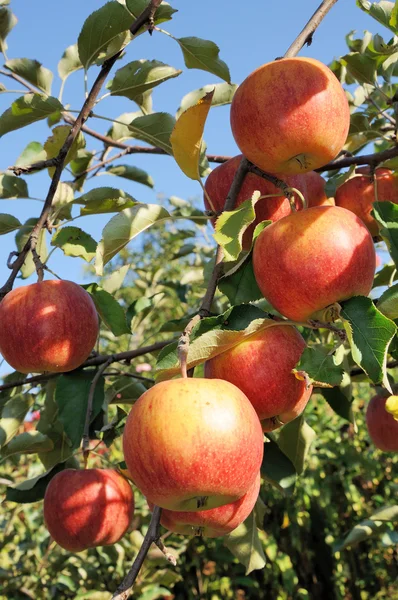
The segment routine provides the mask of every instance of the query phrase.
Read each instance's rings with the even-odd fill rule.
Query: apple
[[[335,198],[335,205],[348,209],[358,216],[365,224],[373,237],[379,235],[379,226],[377,222],[373,217],[371,213],[375,199],[375,183],[371,181],[369,167],[356,169],[356,174],[337,188]],[[398,204],[398,178],[391,170],[384,168],[378,168],[375,172],[375,180],[377,188],[377,201],[389,201]]]
[[[334,199],[326,196],[325,188],[326,182],[321,175],[314,171],[310,171],[301,175],[297,182],[297,189],[302,192],[307,202],[307,208],[318,206],[331,205],[332,207],[335,203]],[[304,184],[303,188],[300,188],[301,180]],[[298,205],[298,209],[302,208]]]
[[[99,329],[97,312],[93,301],[88,293],[76,283],[62,280],[47,280],[15,289],[7,294],[0,305],[0,352],[8,363],[17,371],[23,373],[49,371],[54,372],[66,372],[77,368],[88,358],[96,342]]]
[[[367,408],[366,417],[366,421],[369,435],[376,447],[381,450],[387,452],[398,452],[398,422],[390,412],[387,412],[385,405],[388,397],[377,395],[370,400]]]
[[[215,379],[185,378],[161,382],[145,392],[132,407],[126,423],[123,435],[124,458],[129,472],[135,484],[151,503],[164,508],[177,511],[193,511],[209,509],[236,501],[244,495],[256,479],[263,458],[263,434],[257,414],[247,397],[235,386],[229,382]]]
[[[291,209],[289,201],[275,185],[259,176],[249,172],[245,178],[235,203],[235,208],[252,197],[254,191],[258,190],[263,195],[278,194],[277,197],[264,198],[258,201],[255,206],[256,220],[248,227],[243,236],[242,245],[243,249],[250,249],[254,230],[257,224],[266,220],[275,221],[291,213]],[[205,183],[205,190],[217,212],[222,212],[234,177],[242,159],[242,155],[238,155],[218,166],[211,172]],[[301,175],[291,176],[282,178],[289,186],[301,190],[306,196],[306,185]],[[210,202],[204,193],[204,203],[207,210],[211,210]],[[296,195],[296,203],[300,202]]]
[[[65,469],[52,478],[46,490],[44,500],[44,518],[45,524],[52,538],[63,548],[72,552],[79,552],[91,547],[114,544],[122,538],[128,530],[134,514],[134,497],[132,489],[126,479],[113,469],[87,469],[83,470]]]
[[[233,135],[240,150],[246,158],[263,170],[271,173],[290,174],[301,173],[313,170],[324,165],[336,157],[343,147],[347,137],[350,123],[350,114],[348,102],[344,90],[335,75],[327,66],[315,59],[298,57],[282,59],[262,65],[248,76],[239,87],[234,96],[231,107],[231,126]]]
[[[259,472],[257,478],[246,493],[240,499],[216,508],[202,511],[188,512],[174,511],[163,509],[161,515],[161,524],[167,529],[172,532],[184,535],[197,535],[214,538],[224,536],[230,533],[240,525],[249,515],[253,509],[259,494],[261,478]],[[150,504],[151,511],[154,506]]]
[[[360,219],[351,212],[343,208],[334,206],[318,206],[294,213],[266,227],[258,237],[254,246],[253,259],[254,274],[258,285],[265,298],[284,316],[294,321],[301,322],[311,318],[326,318],[323,309],[356,295],[368,295],[372,286],[375,270],[376,257],[372,237]]]
[[[246,339],[232,348],[216,356],[205,363],[205,377],[222,379],[234,384],[247,396],[255,409],[264,431],[269,432],[294,419],[303,411],[310,397],[312,390],[312,386],[307,390],[305,382],[297,379],[292,372],[300,357],[306,345],[304,340],[300,334],[294,327],[285,325],[274,325],[260,331]]]

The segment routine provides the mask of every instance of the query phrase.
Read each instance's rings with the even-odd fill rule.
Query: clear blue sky
[[[215,41],[220,46],[220,57],[229,65],[233,82],[239,83],[256,67],[283,54],[318,5],[320,0],[272,2],[254,0],[246,5],[232,0],[204,0],[197,2],[176,0],[171,4],[180,11],[164,27],[176,36],[196,36]],[[58,61],[66,47],[75,43],[85,18],[104,3],[96,0],[70,0],[66,3],[49,0],[12,0],[11,6],[19,22],[8,38],[8,58],[35,58],[56,73]],[[158,59],[184,71],[181,76],[163,84],[154,90],[154,110],[175,113],[181,99],[185,94],[206,84],[220,82],[215,76],[202,71],[185,69],[179,45],[166,36],[156,33],[151,38],[147,35],[141,36],[128,46],[125,58],[118,63],[118,67],[132,60],[143,58]],[[158,202],[158,194],[190,198],[202,195],[198,184],[182,175],[172,158],[132,156],[123,161],[146,169],[155,180],[155,190],[111,176],[103,176],[94,180],[96,186],[110,186],[123,188],[141,202]],[[346,52],[345,35],[355,29],[360,36],[365,29],[390,37],[386,30],[356,7],[354,0],[339,0],[316,32],[312,46],[303,50],[302,55],[315,57],[326,63]],[[234,155],[238,152],[229,127],[229,107],[213,108],[206,124],[205,137],[209,152]],[[0,171],[13,164],[28,142],[35,140],[43,143],[51,132],[46,124],[41,122],[7,135],[0,140]],[[49,265],[65,279],[83,280],[82,260],[75,258],[65,258],[61,251],[57,249]],[[40,213],[40,203],[33,201],[1,200],[0,212],[13,214],[23,221]],[[79,109],[83,101],[83,83],[82,72],[76,72],[68,80],[63,100],[73,109]],[[126,98],[107,98],[96,108],[97,113],[116,117],[122,113],[137,110],[137,106]],[[47,172],[27,177],[31,197],[45,198],[49,183]],[[112,214],[78,220],[75,224],[81,226],[99,241],[102,229]],[[0,237],[0,283],[6,279],[8,270],[5,264],[9,252],[14,249],[14,233]],[[17,94],[0,94],[0,112],[6,110]],[[89,126],[105,133],[109,125],[103,121],[90,120]],[[101,143],[88,137],[88,148],[101,150]],[[53,95],[58,96],[60,82],[56,74],[53,85]],[[0,77],[8,88],[19,88],[10,79]],[[99,70],[94,67],[90,71],[91,81]],[[89,182],[85,192],[95,185]]]

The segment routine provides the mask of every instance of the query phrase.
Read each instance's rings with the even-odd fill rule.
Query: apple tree
[[[4,493],[5,547],[15,515],[22,515],[38,540],[39,571],[18,523],[18,541],[0,575],[7,597],[29,597],[127,598],[132,590],[137,598],[196,597],[261,597],[296,598],[361,598],[339,562],[343,552],[352,575],[361,574],[360,588],[376,597],[370,548],[383,543],[387,577],[392,577],[398,508],[393,499],[398,446],[398,400],[395,379],[398,362],[398,234],[397,123],[398,3],[357,1],[358,7],[389,32],[389,39],[366,32],[363,38],[347,35],[347,53],[327,65],[299,55],[337,0],[324,0],[283,56],[249,74],[239,87],[233,83],[217,44],[204,38],[174,36],[165,28],[179,13],[163,0],[110,0],[83,21],[76,43],[66,49],[58,64],[58,97],[53,90],[53,73],[33,58],[8,58],[7,36],[18,22],[7,0],[0,0],[1,93],[19,94],[0,116],[0,136],[4,145],[9,133],[41,121],[49,126],[41,141],[27,141],[14,165],[2,164],[0,198],[4,201],[29,198],[30,175],[47,171],[49,177],[41,211],[29,214],[23,223],[10,211],[0,213],[0,235],[9,235],[8,277],[0,289],[0,351],[8,365],[0,389],[0,440]],[[218,80],[184,96],[176,115],[153,108],[152,90],[183,72],[159,60],[135,59],[134,42],[150,34],[155,54],[158,34],[179,45],[184,68],[205,71]],[[204,202],[174,196],[151,203],[140,202],[122,187],[124,182],[154,188],[152,172],[131,165],[131,154],[176,161],[183,174],[202,186]],[[207,116],[214,107],[231,104],[231,129],[241,155],[233,157],[210,154],[205,142]],[[87,281],[81,286],[52,268],[53,252],[86,262]],[[135,110],[112,118],[100,113],[103,99],[122,96]],[[85,93],[82,98],[67,98],[69,76],[84,72]],[[103,218],[100,242],[83,227],[96,218]],[[101,186],[100,174],[117,176],[115,187]],[[316,566],[315,582],[309,566],[297,567],[302,554]],[[98,119],[110,122],[105,134],[96,129]],[[325,568],[317,571],[316,555],[322,556]],[[274,593],[282,577],[285,596]],[[352,548],[367,548],[359,561]],[[382,594],[389,594],[390,582],[384,582]],[[291,541],[282,531],[290,526]]]

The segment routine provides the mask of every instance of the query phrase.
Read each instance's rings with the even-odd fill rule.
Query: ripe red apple
[[[122,538],[128,530],[134,514],[134,497],[132,489],[124,477],[112,469],[89,469],[83,470],[67,469],[57,474],[50,482],[46,490],[44,500],[44,516],[45,524],[52,538],[62,547],[72,552],[79,552],[91,547],[114,544]]]
[[[377,222],[373,217],[371,213],[375,199],[375,184],[371,180],[368,166],[356,170],[356,175],[344,182],[336,191],[335,201],[336,205],[348,209],[358,216],[365,224],[373,237],[379,235],[379,226]],[[375,172],[375,177],[377,189],[377,201],[389,201],[398,204],[398,178],[391,170],[384,168],[378,168]]]
[[[282,194],[281,190],[268,181],[252,173],[247,173],[236,201],[235,208],[252,197],[254,191],[258,190],[263,195],[278,194],[278,197],[265,198],[258,201],[255,206],[256,219],[248,228],[243,236],[242,245],[243,249],[250,249],[254,230],[258,223],[267,220],[275,221],[291,213],[290,201]],[[215,168],[208,177],[205,183],[205,189],[216,211],[222,212],[234,177],[242,159],[242,155],[238,155]],[[291,187],[299,189],[306,197],[306,183],[301,175],[284,176],[283,180]],[[212,210],[205,193],[204,196],[204,203],[207,210]],[[296,195],[296,203],[301,204]]]
[[[189,512],[174,511],[163,509],[161,515],[161,524],[170,531],[184,535],[197,535],[214,538],[224,536],[230,533],[240,525],[249,515],[253,509],[259,494],[261,478],[259,472],[256,480],[245,494],[237,501],[215,508],[203,511]],[[150,505],[151,511],[154,505]]]
[[[257,238],[254,248],[253,264],[256,281],[265,298],[283,315],[294,321],[304,321],[315,316],[328,306],[356,295],[368,295],[372,286],[375,270],[375,252],[372,238],[362,221],[351,212],[343,208],[332,206],[318,206],[294,213],[266,227]]]
[[[312,390],[312,386],[307,390],[305,382],[297,379],[292,372],[300,357],[306,345],[304,340],[298,331],[292,326],[280,325],[275,325],[262,330],[223,353],[216,356],[205,363],[205,377],[222,379],[230,382],[237,386],[248,397],[256,411],[264,431],[271,431],[296,418],[304,409],[310,397]]]
[[[350,123],[349,105],[344,90],[334,74],[327,66],[315,59],[301,58],[286,58],[262,65],[248,76],[235,92],[231,107],[231,127],[237,145],[246,158],[265,171],[273,173],[288,174],[300,173],[313,170],[324,165],[337,156],[346,141]]]
[[[300,177],[304,184],[303,189],[299,187],[301,182],[299,178],[297,189],[303,193],[307,202],[307,208],[318,206],[331,205],[332,207],[335,203],[334,198],[327,197],[325,190],[326,182],[321,175],[314,171],[302,174]],[[301,210],[301,204],[297,209]]]
[[[89,356],[95,344],[98,334],[98,318],[94,303],[89,294],[80,286],[70,281],[48,280],[15,289],[7,294],[0,305],[0,352],[8,363],[16,370],[23,373],[48,371],[53,372],[71,371],[81,365]]]
[[[376,447],[385,452],[398,452],[398,422],[391,413],[387,412],[385,405],[388,398],[383,396],[375,395],[370,401],[367,408],[366,417],[366,421],[369,435]]]
[[[132,407],[125,426],[123,437],[123,446],[125,462],[135,484],[150,502],[163,508],[173,510],[193,511],[209,509],[236,501],[246,493],[257,477],[263,454],[263,434],[256,412],[247,398],[237,387],[225,381],[214,379],[187,378],[160,382],[144,393]]]

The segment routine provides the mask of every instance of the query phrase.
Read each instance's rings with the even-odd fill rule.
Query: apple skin
[[[296,378],[292,371],[299,360],[306,345],[304,340],[298,331],[292,326],[276,325],[264,329],[228,350],[216,356],[205,363],[205,377],[223,379],[234,384],[248,397],[256,411],[264,431],[269,432],[296,418],[304,409],[312,393],[312,386],[306,390],[306,383]]]
[[[337,156],[343,147],[347,137],[350,123],[350,114],[348,102],[344,90],[335,75],[327,66],[315,59],[298,57],[282,59],[265,64],[254,71],[244,80],[235,93],[231,107],[231,126],[233,135],[240,150],[248,159],[264,171],[282,174],[295,174],[313,170],[326,164]]]
[[[24,373],[49,371],[50,372],[66,372],[77,368],[88,358],[96,342],[99,330],[98,317],[93,300],[85,290],[75,283],[62,280],[48,280],[18,288],[8,293],[0,304],[0,352],[8,363],[17,371]]]
[[[258,190],[263,195],[278,194],[278,197],[266,198],[258,201],[255,206],[256,219],[248,228],[243,235],[242,244],[243,249],[250,249],[254,230],[258,223],[267,220],[276,221],[292,212],[289,201],[275,185],[253,173],[247,173],[235,203],[236,208],[246,200],[251,198],[254,191]],[[218,212],[223,212],[224,204],[243,155],[238,155],[218,166],[211,172],[205,183],[205,189],[212,202],[214,209]],[[298,189],[306,195],[306,185],[302,175],[293,175],[282,179],[290,186]],[[206,210],[212,210],[205,193],[204,202]],[[296,203],[300,202],[296,196]]]
[[[329,206],[318,206],[294,213],[265,228],[258,237],[255,243],[253,255],[253,264],[256,281],[265,298],[284,316],[294,321],[301,322],[313,317],[320,316],[321,311],[334,303],[348,299],[356,295],[368,295],[372,286],[375,270],[376,257],[372,238],[362,221],[351,212],[341,207]]]
[[[260,473],[258,473],[256,480],[245,494],[237,501],[212,509],[196,512],[185,512],[162,509],[161,518],[161,524],[167,529],[172,532],[184,535],[198,535],[211,538],[224,536],[230,533],[240,525],[249,515],[253,509],[259,494],[261,480]],[[150,510],[154,506],[150,503]]]
[[[186,378],[160,382],[144,393],[133,406],[128,416],[123,435],[123,448],[126,465],[134,483],[150,502],[163,508],[181,511],[193,511],[209,509],[236,501],[244,495],[256,479],[263,458],[263,434],[259,420],[253,407],[243,392],[229,382],[213,379]]]
[[[367,408],[366,417],[366,421],[369,435],[376,447],[385,452],[398,452],[398,422],[391,413],[387,412],[385,405],[388,398],[380,395],[375,395],[370,401]]]
[[[123,476],[111,469],[87,469],[83,470],[67,469],[57,474],[50,482],[46,490],[44,500],[44,516],[45,524],[52,538],[63,548],[72,552],[79,552],[92,547],[114,544],[122,538],[128,530],[134,514],[134,494],[129,484]]]
[[[372,236],[379,236],[379,225],[371,214],[375,200],[374,185],[369,175],[369,168],[365,167],[356,170],[357,175],[345,181],[336,191],[335,199],[336,205],[350,210],[362,220],[369,230]],[[398,178],[391,170],[384,168],[378,168],[375,172],[375,177],[377,184],[377,189],[378,201],[390,201],[398,205]]]
[[[301,175],[301,179],[304,183],[303,189],[299,187],[301,183],[299,179],[297,189],[303,193],[307,202],[307,207],[335,205],[335,202],[333,198],[327,197],[325,189],[326,182],[321,175],[314,171],[310,171]],[[297,209],[301,210],[301,204]]]

